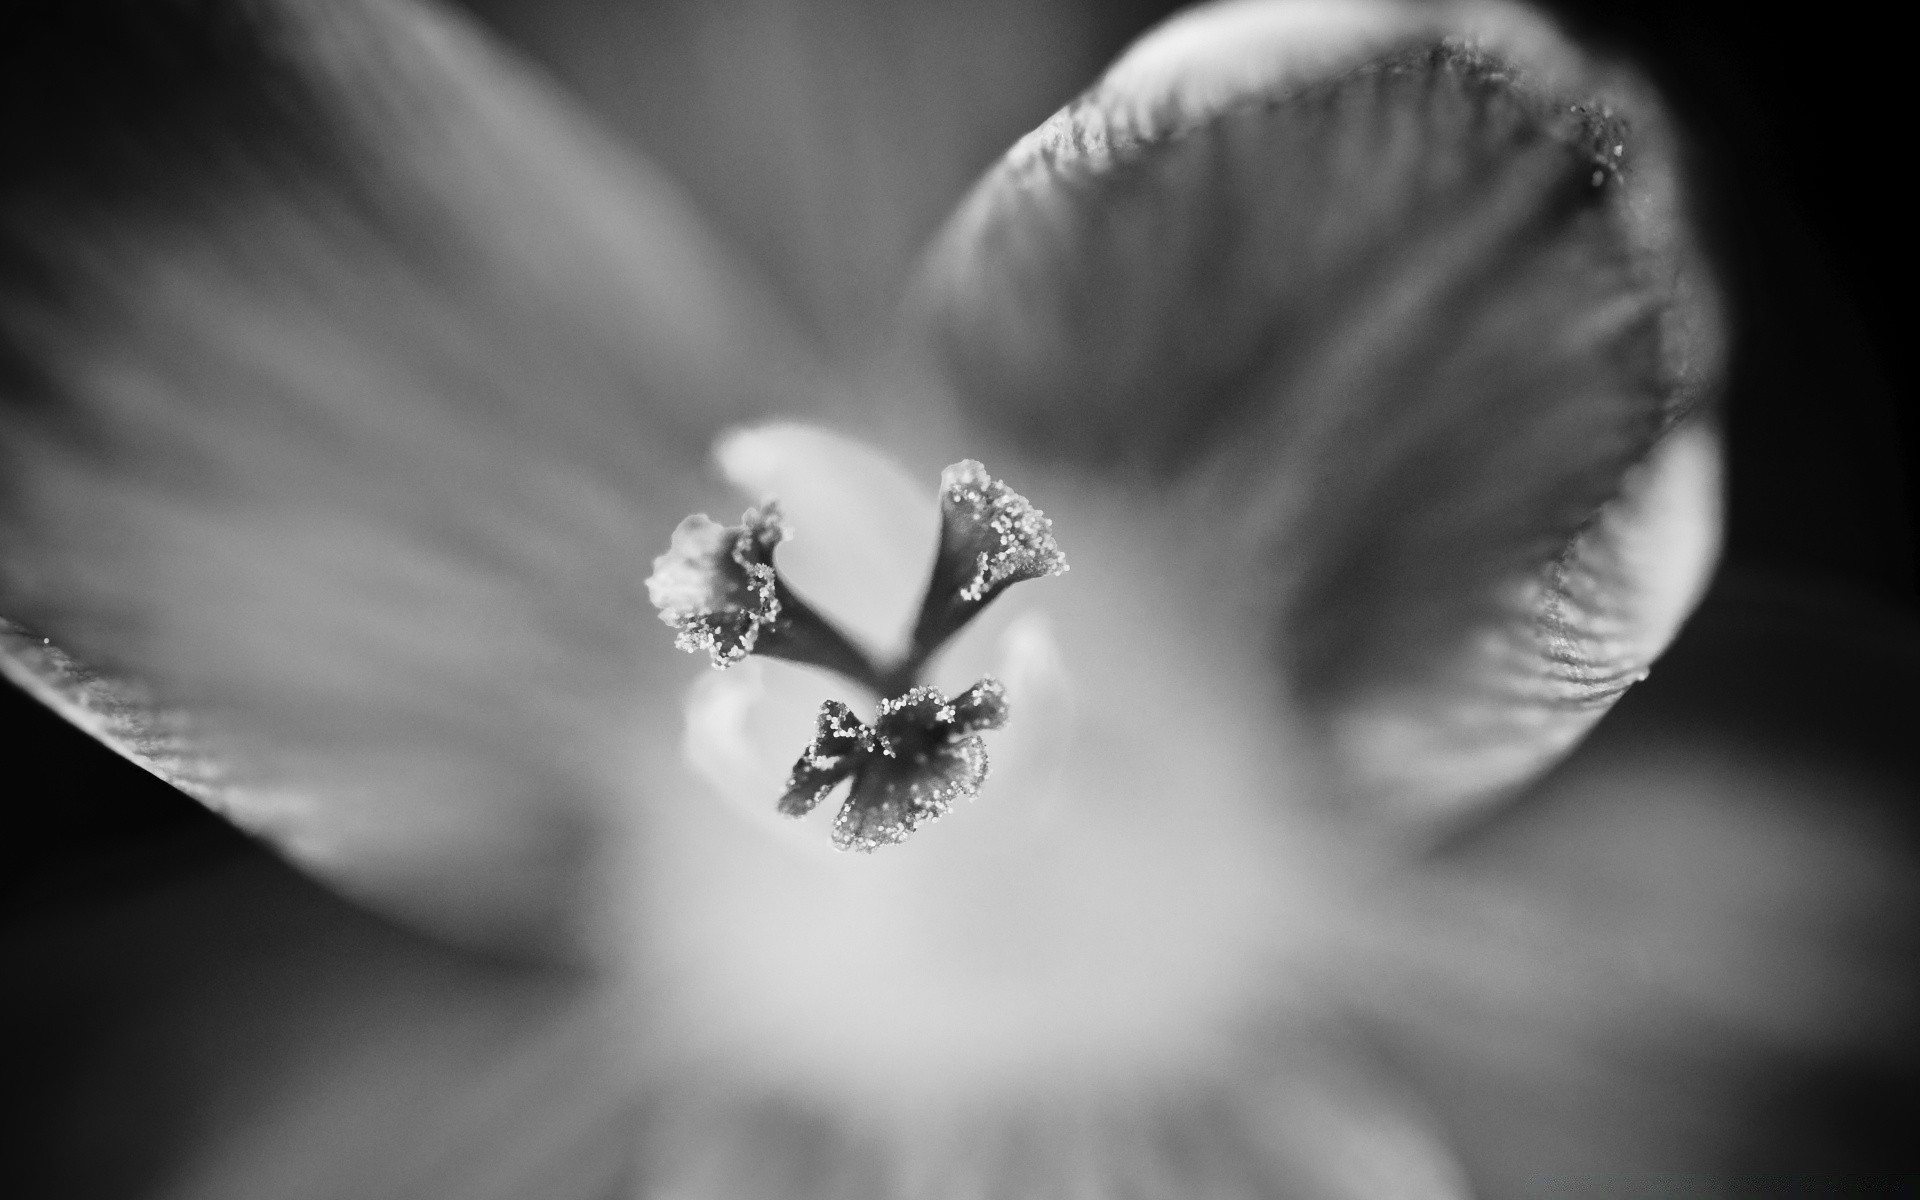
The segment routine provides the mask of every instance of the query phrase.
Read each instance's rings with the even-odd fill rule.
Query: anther
[[[818,666],[861,681],[877,673],[871,659],[843,633],[795,594],[773,565],[773,549],[789,536],[776,504],[770,503],[746,510],[737,526],[723,526],[702,513],[685,518],[674,532],[668,552],[656,558],[646,587],[662,621],[676,629],[676,647],[689,652],[708,651],[714,668],[727,668],[751,654]]]
[[[913,633],[911,659],[924,661],[1004,590],[1015,582],[1062,574],[1069,568],[1052,534],[1050,521],[1022,495],[988,474],[980,462],[966,459],[943,470],[941,480],[941,539],[935,564]]]
[[[662,621],[676,629],[676,647],[688,652],[708,651],[716,669],[733,665],[755,650],[761,634],[780,618],[781,610],[771,552],[788,535],[775,504],[745,511],[739,526],[723,526],[703,513],[686,517],[674,530],[668,552],[656,558],[646,587]]]
[[[826,701],[817,719],[815,739],[795,764],[779,809],[792,817],[808,814],[842,779],[852,779],[850,792],[834,822],[834,843],[838,848],[865,852],[902,841],[922,824],[946,814],[956,800],[975,797],[988,772],[988,759],[981,731],[1002,727],[1007,715],[1003,686],[988,676],[951,701],[933,687],[922,686],[880,703],[874,725],[863,724],[843,703]]]

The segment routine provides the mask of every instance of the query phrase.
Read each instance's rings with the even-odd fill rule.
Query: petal
[[[1395,1057],[1437,1105],[1483,1196],[1670,1194],[1674,1180],[1800,1179],[1810,1194],[1844,1192],[1869,1171],[1912,1166],[1908,1142],[1920,1000],[1920,851],[1912,803],[1920,777],[1912,729],[1919,718],[1920,628],[1909,613],[1878,612],[1859,601],[1731,579],[1717,586],[1651,679],[1523,801],[1443,849],[1394,891],[1401,918],[1375,927],[1406,976],[1362,980],[1354,994],[1379,1016]]]
[[[926,242],[983,166],[1050,107],[1095,76],[1144,17],[1136,6],[1092,0],[732,0],[722,3],[611,3],[607,0],[465,0],[576,88],[686,186],[712,221],[760,265],[810,328],[848,359],[868,352],[897,319],[899,294]]]
[[[547,932],[573,901],[597,820],[632,794],[603,751],[652,726],[667,758],[674,726],[648,678],[670,661],[642,583],[666,530],[697,504],[700,457],[715,430],[773,406],[805,406],[814,375],[804,353],[658,176],[620,153],[454,17],[400,3],[285,3],[49,8],[10,29],[4,53],[10,78],[42,81],[47,103],[10,110],[8,137],[24,146],[5,179],[0,341],[7,401],[0,411],[0,612],[13,619],[8,668],[110,740],[357,895],[454,934],[495,940]],[[166,713],[164,734],[198,749],[156,759],[141,726],[146,708]]]
[[[1509,612],[1464,642],[1453,661],[1417,679],[1391,681],[1354,695],[1324,718],[1325,743],[1340,766],[1349,798],[1415,820],[1460,813],[1536,776],[1571,748],[1630,686],[1644,678],[1704,592],[1717,556],[1720,527],[1720,456],[1717,435],[1705,427],[1691,426],[1673,433],[1623,479],[1622,490],[1560,556],[1511,592]]]
[[[1540,21],[1505,5],[1318,4],[1266,0],[1218,5],[1175,20],[1134,49],[1094,88],[1013,149],[965,203],[930,257],[922,291],[931,347],[965,408],[1034,455],[1156,491],[1190,536],[1162,550],[1169,562],[1238,596],[1248,624],[1221,634],[1267,648],[1302,709],[1328,719],[1335,762],[1353,796],[1443,815],[1529,775],[1558,754],[1608,700],[1587,677],[1637,675],[1665,643],[1712,556],[1715,513],[1704,442],[1638,474],[1692,479],[1655,489],[1675,504],[1646,506],[1629,478],[1712,387],[1719,359],[1718,313],[1680,215],[1670,132],[1648,91],[1626,73],[1587,66]],[[1401,725],[1392,748],[1351,733],[1386,708]],[[1491,692],[1515,697],[1463,734],[1456,718]],[[1610,628],[1554,615],[1568,605],[1609,614]],[[1577,680],[1554,665],[1568,657],[1583,664]],[[1629,536],[1633,553],[1601,548]]]

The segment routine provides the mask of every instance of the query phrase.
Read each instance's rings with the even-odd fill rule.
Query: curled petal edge
[[[1721,448],[1718,433],[1703,422],[1675,430],[1626,480],[1622,491],[1548,568],[1512,586],[1510,616],[1468,640],[1460,654],[1423,682],[1354,697],[1328,721],[1328,739],[1346,798],[1388,819],[1440,831],[1531,781],[1571,750],[1630,687],[1648,674],[1704,594],[1719,555],[1721,532]]]

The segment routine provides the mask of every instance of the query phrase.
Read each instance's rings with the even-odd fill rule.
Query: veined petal
[[[1580,728],[1606,704],[1588,676],[1638,674],[1672,634],[1713,558],[1713,485],[1665,490],[1687,502],[1642,507],[1628,478],[1712,391],[1721,348],[1713,291],[1685,233],[1669,131],[1656,102],[1632,76],[1587,64],[1540,20],[1509,6],[1240,0],[1180,17],[1130,51],[1098,85],[1017,146],[965,203],[931,256],[922,290],[933,349],[966,409],[1038,455],[1150,484],[1182,517],[1187,544],[1166,548],[1169,561],[1241,599],[1247,627],[1223,632],[1269,649],[1301,708],[1339,726],[1392,692],[1426,698],[1397,746],[1334,749],[1352,792],[1443,812],[1538,770],[1573,741],[1560,710],[1581,707]],[[1455,716],[1491,691],[1528,697],[1462,741]],[[1560,620],[1572,581],[1580,608],[1614,614],[1624,626]],[[1596,546],[1629,525],[1637,551],[1612,557]],[[1679,611],[1653,597],[1676,579]],[[1689,478],[1713,455],[1697,441]]]
[[[1426,674],[1355,693],[1325,717],[1326,745],[1338,763],[1348,798],[1405,818],[1455,814],[1534,777],[1571,748],[1630,686],[1644,678],[1704,593],[1719,547],[1721,471],[1717,434],[1697,424],[1673,433],[1624,479],[1622,493],[1536,575],[1511,587],[1506,615],[1490,620],[1460,645],[1455,661]]]
[[[673,720],[639,721],[648,674],[669,660],[643,586],[661,531],[693,507],[704,449],[716,430],[771,408],[805,408],[813,370],[794,339],[659,176],[623,156],[529,74],[446,13],[402,3],[277,1],[263,4],[103,3],[51,6],[10,28],[3,54],[10,83],[36,99],[4,116],[11,153],[0,201],[0,356],[6,400],[0,408],[0,613],[11,619],[8,667],[109,740],[353,892],[449,933],[491,939],[548,929],[570,902],[591,827],[631,790],[603,749],[655,727],[667,758]],[[146,732],[165,711],[164,743]]]

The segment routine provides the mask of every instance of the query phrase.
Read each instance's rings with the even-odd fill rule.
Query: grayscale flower
[[[1798,1056],[1884,1043],[1912,1001],[1885,951],[1853,945],[1914,895],[1890,838],[1795,806],[1806,791],[1884,785],[1743,756],[1690,711],[1689,681],[1738,676],[1709,643],[1640,692],[1704,593],[1719,549],[1721,310],[1682,195],[1677,139],[1649,86],[1507,3],[1232,0],[1174,16],[1014,146],[962,197],[898,296],[855,304],[759,241],[766,287],[677,187],[462,18],[415,0],[98,0],[32,8],[0,53],[46,108],[5,115],[14,147],[0,202],[0,664],[48,706],[256,836],[328,890],[252,875],[210,894],[272,951],[181,993],[155,1019],[182,1082],[166,1149],[125,1192],[198,1197],[1300,1197],[1605,1195],[1724,1190],[1771,1069]],[[724,162],[730,148],[696,127],[667,156]],[[822,246],[894,237],[849,215]],[[850,698],[819,667],[875,686]]]

